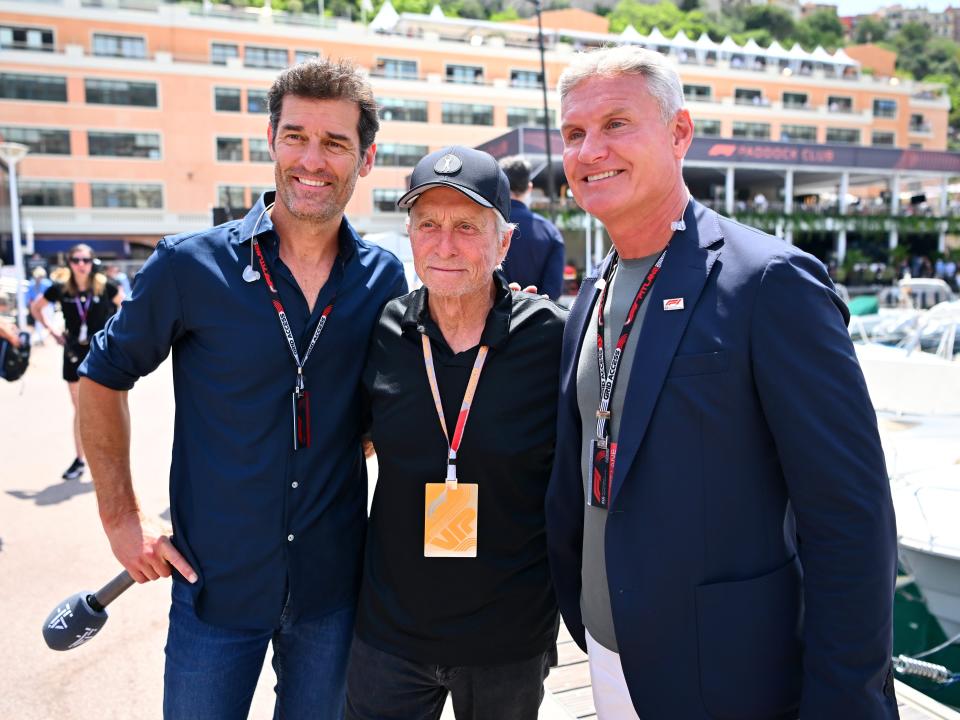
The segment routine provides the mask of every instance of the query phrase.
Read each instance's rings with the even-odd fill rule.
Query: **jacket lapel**
[[[687,230],[674,234],[661,272],[647,300],[648,305],[639,336],[637,348],[624,401],[624,413],[619,425],[619,435],[610,502],[612,506],[641,445],[667,373],[702,291],[721,249],[722,236],[716,213],[692,200],[684,216]],[[664,311],[664,299],[683,298],[684,310]]]

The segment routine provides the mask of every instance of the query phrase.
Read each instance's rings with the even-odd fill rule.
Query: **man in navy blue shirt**
[[[503,264],[503,270],[509,281],[517,283],[522,287],[535,286],[538,292],[556,300],[562,292],[565,250],[561,233],[549,220],[531,211],[528,206],[532,186],[531,179],[531,167],[528,161],[519,155],[501,159],[500,164],[509,181],[511,197],[510,219],[516,226],[508,254]]]
[[[119,313],[95,339],[81,371],[81,424],[96,488],[101,521],[117,558],[139,583],[174,573],[164,684],[164,717],[210,720],[246,718],[268,643],[273,641],[277,718],[341,718],[345,665],[352,629],[366,519],[366,473],[360,442],[358,384],[372,328],[384,303],[407,291],[402,266],[393,255],[360,239],[342,214],[359,178],[373,168],[378,115],[372,89],[351,63],[316,60],[284,70],[270,89],[268,138],[278,191],[265,193],[246,217],[205,231],[163,238],[137,277],[132,294]],[[170,483],[172,538],[142,514],[131,482],[126,391],[163,361],[171,349],[177,406]]]

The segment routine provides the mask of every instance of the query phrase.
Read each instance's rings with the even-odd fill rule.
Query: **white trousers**
[[[586,636],[593,697],[598,720],[639,720],[631,700],[620,660],[619,655],[597,643],[587,631]]]

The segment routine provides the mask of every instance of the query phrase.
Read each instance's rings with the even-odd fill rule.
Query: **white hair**
[[[639,75],[645,79],[649,93],[657,103],[664,123],[669,122],[684,105],[682,84],[676,71],[660,53],[631,45],[623,45],[578,53],[559,77],[558,88],[562,103],[566,96],[582,82],[596,76],[608,78],[620,75]]]

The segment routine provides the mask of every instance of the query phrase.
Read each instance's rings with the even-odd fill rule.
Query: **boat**
[[[960,642],[960,521],[960,462],[952,465],[910,473],[894,479],[891,484],[896,513],[900,562],[913,576],[923,595],[930,613],[937,619],[950,642]]]

